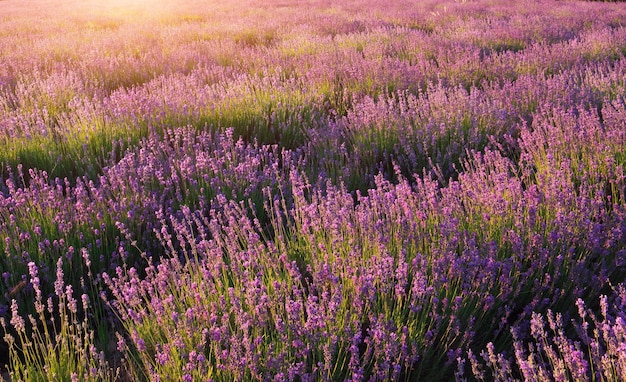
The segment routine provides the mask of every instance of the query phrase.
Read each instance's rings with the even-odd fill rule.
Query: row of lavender
[[[397,380],[436,379],[619,380],[626,378],[624,344],[625,178],[626,112],[625,108],[626,46],[623,11],[616,7],[559,2],[547,15],[536,5],[523,9],[477,2],[424,5],[414,10],[409,2],[364,14],[361,6],[346,2],[339,9],[316,4],[307,30],[296,5],[279,8],[293,22],[282,28],[241,29],[209,46],[185,46],[183,37],[212,28],[207,15],[159,22],[157,30],[173,48],[199,52],[196,62],[178,51],[167,60],[147,54],[111,69],[121,78],[97,73],[107,65],[80,59],[18,61],[26,74],[5,73],[2,102],[3,160],[8,163],[0,205],[3,312],[8,366],[16,380],[124,379],[177,380]],[[82,47],[105,36],[117,36],[137,24],[125,20],[53,43],[52,48]],[[252,3],[258,13],[243,19],[249,22],[265,11]],[[112,55],[127,48],[104,48]],[[134,48],[150,51],[155,42]]]

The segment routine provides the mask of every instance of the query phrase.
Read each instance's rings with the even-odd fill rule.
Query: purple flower
[[[25,329],[25,323],[23,317],[19,314],[16,300],[13,299],[11,302],[11,318],[10,322],[13,326],[17,332],[23,332]]]

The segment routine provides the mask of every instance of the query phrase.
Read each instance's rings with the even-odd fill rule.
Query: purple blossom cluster
[[[93,329],[89,326],[88,315],[78,316],[79,308],[83,313],[90,310],[90,301],[88,295],[84,293],[80,296],[80,301],[76,299],[73,285],[64,283],[63,258],[59,258],[56,268],[57,277],[54,282],[55,292],[45,299],[42,292],[37,264],[28,262],[29,276],[29,284],[34,292],[35,314],[27,314],[29,326],[28,327],[15,299],[11,300],[11,317],[8,324],[5,317],[0,317],[0,323],[5,333],[3,339],[7,345],[9,358],[9,377],[13,380],[73,380],[98,381],[114,379],[119,373],[114,373],[107,362],[104,352],[100,351],[95,345]]]
[[[514,360],[508,359],[501,354],[496,354],[493,343],[488,343],[486,351],[482,351],[479,356],[469,351],[468,356],[469,360],[459,357],[458,362],[460,372],[469,363],[474,377],[480,380],[519,380],[514,372],[519,372],[523,380],[554,381],[585,380],[604,380],[613,381],[622,380],[626,377],[624,357],[624,287],[622,283],[612,293],[610,301],[606,295],[599,296],[599,310],[590,310],[581,299],[577,299],[578,317],[571,319],[571,325],[566,324],[563,314],[548,309],[545,315],[534,313],[530,321],[530,334],[522,337],[514,326],[511,330],[514,341]],[[568,328],[576,335],[568,335]]]
[[[4,335],[0,345],[0,363],[15,380],[290,381],[380,380],[617,381],[626,379],[626,174],[626,9],[615,4],[590,2],[425,1],[325,1],[157,2],[66,3],[50,0],[30,9],[15,3],[0,10],[0,269],[0,318]]]

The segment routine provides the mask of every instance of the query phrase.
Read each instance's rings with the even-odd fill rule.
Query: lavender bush
[[[626,9],[610,2],[400,1],[255,1],[64,2],[45,0],[33,7],[5,1],[0,12],[0,273],[1,363],[13,380],[278,380],[529,380],[617,381],[626,379],[624,329],[626,238]]]

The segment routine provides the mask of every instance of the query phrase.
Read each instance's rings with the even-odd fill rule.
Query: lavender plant
[[[57,278],[54,282],[55,294],[46,298],[40,288],[41,282],[37,265],[33,261],[28,264],[30,277],[29,284],[32,288],[36,314],[28,314],[25,318],[20,312],[16,300],[12,299],[9,323],[5,317],[0,318],[4,333],[4,340],[8,344],[9,358],[8,370],[12,380],[35,381],[97,381],[114,379],[117,374],[109,366],[104,354],[96,348],[95,336],[89,322],[90,301],[88,295],[83,293],[78,302],[76,298],[73,286],[65,283],[62,265],[64,260],[60,257],[56,269]],[[27,316],[28,322],[24,321]]]
[[[562,314],[548,310],[545,315],[534,313],[530,322],[530,335],[523,335],[517,327],[511,329],[514,340],[514,359],[509,359],[503,354],[496,354],[492,342],[478,356],[469,351],[468,360],[458,357],[461,370],[469,363],[473,376],[479,380],[533,380],[542,381],[565,380],[588,381],[618,381],[624,379],[624,357],[623,302],[624,285],[620,283],[615,290],[609,303],[606,295],[600,296],[599,303],[600,312],[590,310],[581,299],[577,300],[578,316],[568,323]]]

